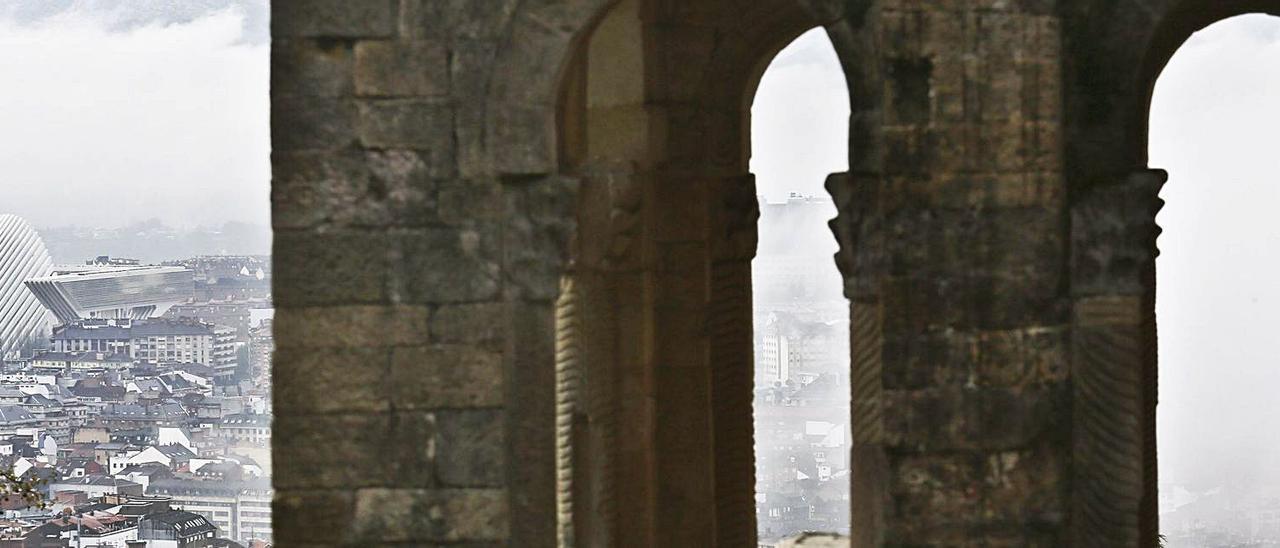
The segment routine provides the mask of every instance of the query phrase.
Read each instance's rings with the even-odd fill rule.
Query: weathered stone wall
[[[553,349],[551,309],[572,214],[573,180],[498,168],[522,163],[539,142],[500,151],[485,146],[489,134],[509,126],[552,133],[550,111],[545,120],[529,117],[546,98],[520,96],[537,82],[509,82],[501,100],[524,108],[491,108],[492,77],[506,48],[526,31],[567,39],[578,29],[558,26],[560,20],[583,26],[592,6],[547,5],[515,19],[515,1],[361,0],[288,0],[274,3],[272,61],[273,215],[276,237],[278,329],[275,456],[282,464],[275,475],[277,540],[281,546],[368,546],[382,543],[504,545],[523,522],[555,523],[550,439],[528,437],[524,431],[551,425],[552,414],[512,417],[505,411],[515,403],[551,408],[553,370],[541,366]],[[554,62],[541,70],[545,80],[558,78]],[[512,484],[526,485],[527,496],[513,497]],[[557,58],[557,51],[532,51],[525,55]]]
[[[1060,22],[1052,2],[879,2],[875,24],[883,92],[874,155],[858,154],[849,180],[832,179],[829,184],[841,206],[853,333],[855,545],[1063,545],[1066,541],[1069,438],[1068,325],[1066,289],[1066,199],[1061,152]],[[865,501],[859,490],[879,498]]]
[[[585,375],[578,379],[582,444],[575,445],[574,504],[609,511],[584,523],[579,544],[745,546],[751,540],[748,395],[749,262],[754,244],[745,114],[754,83],[775,50],[807,27],[825,25],[845,68],[851,98],[850,171],[827,181],[841,214],[833,223],[851,305],[854,456],[854,545],[1150,546],[1154,539],[1154,217],[1161,174],[1145,169],[1146,106],[1156,73],[1189,32],[1224,16],[1275,8],[1274,2],[1187,0],[968,0],[651,0],[637,3],[640,88],[630,111],[573,110],[565,83],[592,72],[579,58],[613,2],[602,0],[278,0],[273,7],[271,79],[276,306],[275,534],[281,546],[552,546],[556,543],[555,305],[563,275],[574,275]]]

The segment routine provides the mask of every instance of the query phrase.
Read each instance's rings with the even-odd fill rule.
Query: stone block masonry
[[[749,96],[772,55],[802,31],[823,25],[840,57],[851,93],[850,170],[827,181],[840,213],[833,222],[851,315],[854,447],[852,546],[1155,546],[1154,377],[1154,218],[1161,173],[1145,166],[1147,100],[1156,75],[1182,39],[1216,19],[1275,6],[1257,1],[853,0],[279,0],[272,5],[271,101],[276,315],[275,536],[280,546],[555,546],[558,533],[585,546],[751,546],[751,450],[741,372],[750,370],[749,262],[755,250],[753,184],[747,169]],[[582,399],[567,424],[573,478],[572,523],[557,528],[555,303],[563,276],[577,276]]]

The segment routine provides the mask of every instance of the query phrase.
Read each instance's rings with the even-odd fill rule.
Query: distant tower
[[[23,287],[23,282],[28,279],[47,275],[52,269],[52,259],[38,233],[23,219],[14,215],[0,215],[0,354],[5,354],[18,349],[31,338],[42,334],[46,330],[50,320],[48,313],[37,298]]]

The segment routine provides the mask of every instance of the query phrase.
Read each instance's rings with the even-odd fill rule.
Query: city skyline
[[[272,539],[272,358],[274,350],[271,268],[268,2],[264,0],[55,0],[0,5],[0,45],[17,55],[0,56],[0,69],[13,76],[0,92],[0,121],[23,130],[0,137],[0,193],[6,197],[0,215],[0,249],[35,258],[0,261],[0,293],[22,295],[42,309],[35,329],[0,297],[0,328],[11,315],[31,336],[16,337],[17,328],[0,331],[0,465],[31,486],[38,500],[5,498],[0,537],[6,543],[71,546],[190,545],[266,546]]]

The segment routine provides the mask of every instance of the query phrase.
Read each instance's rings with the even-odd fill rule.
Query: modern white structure
[[[53,265],[52,260],[39,235],[20,217],[6,214],[0,216],[0,356],[21,347],[25,342],[33,337],[42,335],[47,328],[51,318],[36,297],[22,288],[24,280],[48,275]]]
[[[247,544],[251,539],[271,540],[272,531],[271,516],[272,491],[269,479],[259,478],[250,480],[217,482],[172,478],[152,481],[148,489],[148,495],[171,497],[171,506],[202,515],[217,527],[220,535]]]
[[[54,268],[51,275],[26,280],[26,286],[62,324],[93,318],[126,319],[143,319],[161,315],[175,304],[183,303],[193,296],[194,289],[192,272],[182,267],[162,266],[120,266],[84,265]]]

